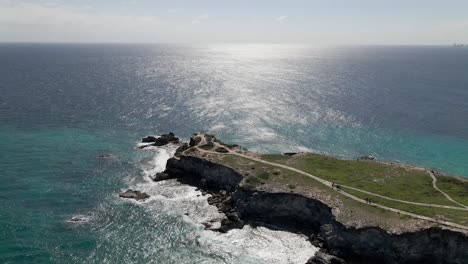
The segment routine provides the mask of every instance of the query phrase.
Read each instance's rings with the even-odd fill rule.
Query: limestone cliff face
[[[282,229],[305,234],[319,246],[324,248],[330,253],[353,263],[468,263],[468,237],[461,233],[435,228],[427,229],[412,233],[391,234],[378,227],[360,228],[347,227],[336,221],[328,206],[318,201],[300,195],[288,193],[280,193],[258,192],[239,188],[232,196],[235,205],[233,206],[242,220],[247,221],[259,221]]]
[[[324,249],[329,253],[344,259],[349,263],[443,263],[468,264],[468,236],[457,232],[435,228],[431,228],[411,233],[391,234],[378,227],[359,228],[347,227],[337,221],[332,213],[331,208],[319,201],[298,194],[265,192],[246,189],[238,186],[243,177],[233,169],[200,158],[183,156],[179,159],[170,159],[167,164],[166,172],[188,183],[210,190],[219,191],[229,197],[219,199],[220,203],[216,205],[220,208],[229,208],[229,212],[235,211],[236,216],[244,223],[251,223],[260,224],[307,235],[313,243]]]
[[[308,235],[319,232],[322,225],[333,223],[334,217],[329,207],[318,201],[307,198],[301,195],[289,193],[276,193],[262,192],[239,188],[232,194],[232,198],[235,203],[234,206],[236,210],[241,218],[248,221],[261,222],[272,225],[295,232],[303,233]]]
[[[230,168],[222,165],[210,162],[204,159],[190,156],[182,156],[178,159],[174,158],[169,159],[166,166],[166,173],[170,174],[171,176],[191,182],[199,186],[216,190],[222,190],[233,191],[243,179],[242,175]]]

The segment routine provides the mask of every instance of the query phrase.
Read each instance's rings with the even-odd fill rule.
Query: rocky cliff
[[[173,158],[168,161],[166,171],[169,175],[182,181],[199,187],[209,192],[213,195],[209,201],[226,214],[227,218],[220,231],[225,231],[231,228],[236,228],[245,224],[262,225],[307,235],[313,244],[320,247],[324,252],[311,259],[308,263],[343,263],[340,257],[350,263],[453,263],[459,264],[468,263],[468,236],[458,232],[436,228],[430,228],[413,233],[391,234],[378,227],[358,228],[345,226],[336,220],[330,207],[317,200],[291,193],[277,193],[247,189],[240,186],[243,177],[236,171],[223,165],[210,162],[202,158],[183,156],[179,159]],[[338,257],[328,256],[325,252]]]

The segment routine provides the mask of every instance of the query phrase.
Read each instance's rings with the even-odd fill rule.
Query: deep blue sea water
[[[199,223],[217,214],[193,189],[173,182],[153,184],[146,177],[162,168],[173,149],[138,151],[135,146],[142,136],[172,131],[186,139],[196,131],[211,131],[227,141],[238,143],[255,151],[272,152],[307,150],[348,158],[365,155],[432,168],[452,175],[468,177],[468,49],[446,47],[374,46],[324,48],[277,45],[209,45],[203,46],[125,45],[0,44],[0,263],[258,263],[262,262],[291,263],[301,258],[296,251],[309,252],[300,238],[263,230],[243,230],[226,236],[203,230]],[[130,186],[149,191],[154,199],[144,204],[122,201],[116,195]],[[79,224],[66,222],[74,215],[84,215],[90,222]],[[97,159],[99,154],[113,154],[111,159]]]

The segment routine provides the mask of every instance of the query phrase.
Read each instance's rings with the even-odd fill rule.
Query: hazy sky
[[[184,0],[43,0],[0,0],[0,41],[5,42],[173,42],[181,43],[192,42],[258,42],[330,44],[437,44],[468,43],[468,0],[341,0]]]

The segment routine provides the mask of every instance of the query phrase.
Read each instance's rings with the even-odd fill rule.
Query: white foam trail
[[[196,227],[198,234],[195,239],[206,253],[220,256],[228,263],[262,263],[289,264],[304,263],[311,257],[318,250],[308,242],[305,236],[290,233],[282,231],[276,231],[261,227],[257,228],[246,226],[242,229],[235,229],[224,234],[204,229],[203,223],[210,223],[214,229],[220,226],[220,222],[225,216],[217,211],[216,207],[208,204],[207,200],[208,196],[204,196],[194,187],[182,184],[174,180],[170,180],[159,182],[153,182],[150,176],[163,171],[169,158],[173,156],[177,147],[171,145],[157,148],[149,147],[144,149],[156,152],[151,160],[142,165],[143,169],[143,181],[136,179],[129,179],[130,188],[148,193],[151,197],[146,202],[133,202],[155,214],[163,213],[179,215],[188,223]]]
[[[305,236],[295,234],[282,231],[278,231],[272,230],[262,227],[253,228],[249,226],[244,226],[243,229],[234,229],[225,234],[208,231],[204,231],[204,235],[200,239],[201,245],[205,246],[210,252],[225,252],[233,255],[237,257],[246,257],[260,260],[266,263],[282,263],[301,264],[306,263],[309,258],[314,255],[318,249],[312,246]]]

